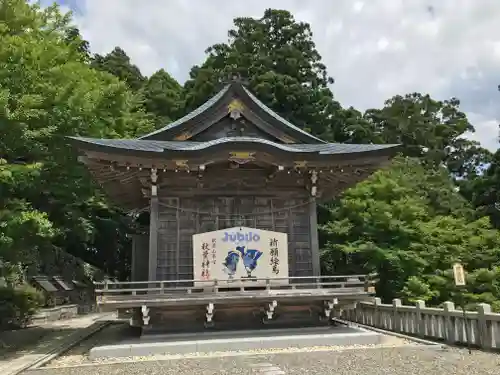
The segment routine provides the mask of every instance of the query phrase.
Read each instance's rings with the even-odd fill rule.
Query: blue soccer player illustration
[[[247,278],[252,278],[252,273],[255,269],[257,266],[257,262],[259,258],[264,254],[260,251],[255,249],[247,249],[245,252],[245,246],[237,246],[235,250],[239,251],[243,260],[243,264],[247,273]]]
[[[228,279],[233,279],[235,274],[236,274],[237,268],[240,259],[240,255],[237,251],[232,250],[230,251],[229,251],[223,263],[223,267],[224,265],[223,271],[228,275]]]

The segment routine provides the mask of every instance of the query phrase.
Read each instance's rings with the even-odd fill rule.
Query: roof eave
[[[81,152],[98,152],[102,154],[133,156],[156,159],[173,159],[186,157],[193,158],[197,158],[208,153],[212,154],[227,151],[237,151],[245,148],[245,147],[253,149],[257,152],[266,152],[277,155],[289,155],[286,157],[295,160],[325,161],[330,160],[368,158],[386,157],[391,158],[395,156],[399,151],[401,145],[386,145],[387,147],[371,150],[366,150],[347,152],[297,151],[291,151],[277,147],[275,145],[250,142],[226,143],[215,144],[205,148],[188,150],[172,150],[163,148],[156,151],[152,150],[125,148],[93,143],[91,139],[80,139],[77,137],[68,137]]]

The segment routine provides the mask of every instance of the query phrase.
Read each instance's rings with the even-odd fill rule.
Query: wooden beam
[[[205,165],[228,161],[230,151],[239,151],[239,149],[244,149],[255,153],[256,160],[270,163],[272,165],[282,165],[291,169],[296,161],[306,161],[308,166],[314,166],[318,168],[328,168],[337,166],[377,164],[379,167],[389,161],[390,157],[383,155],[365,155],[364,153],[344,154],[320,155],[316,153],[288,153],[278,149],[269,149],[262,145],[256,144],[254,150],[247,150],[251,146],[235,145],[225,145],[225,147],[216,149],[210,148],[198,151],[181,151],[158,153],[144,153],[140,156],[132,151],[127,151],[121,154],[117,153],[109,153],[85,150],[86,157],[90,159],[104,161],[113,162],[120,166],[127,166],[149,168],[155,167],[159,169],[165,168],[171,170],[176,168],[175,160],[182,159],[189,160],[189,167],[194,170],[200,165]]]

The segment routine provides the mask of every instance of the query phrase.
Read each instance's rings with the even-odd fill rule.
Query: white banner
[[[193,235],[193,247],[194,279],[201,280],[228,280],[228,284],[245,282],[245,284],[265,284],[265,280],[256,280],[261,278],[265,279],[288,278],[288,245],[287,234],[245,227],[235,227],[222,230]],[[288,280],[277,280],[273,283],[288,283]],[[221,281],[219,285],[225,285]]]

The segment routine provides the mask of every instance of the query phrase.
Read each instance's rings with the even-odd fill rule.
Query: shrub
[[[44,303],[44,299],[43,294],[38,291],[34,288],[28,285],[22,285],[17,287],[1,286],[0,289],[0,327],[4,328],[17,328],[26,326],[29,322],[31,318]]]

